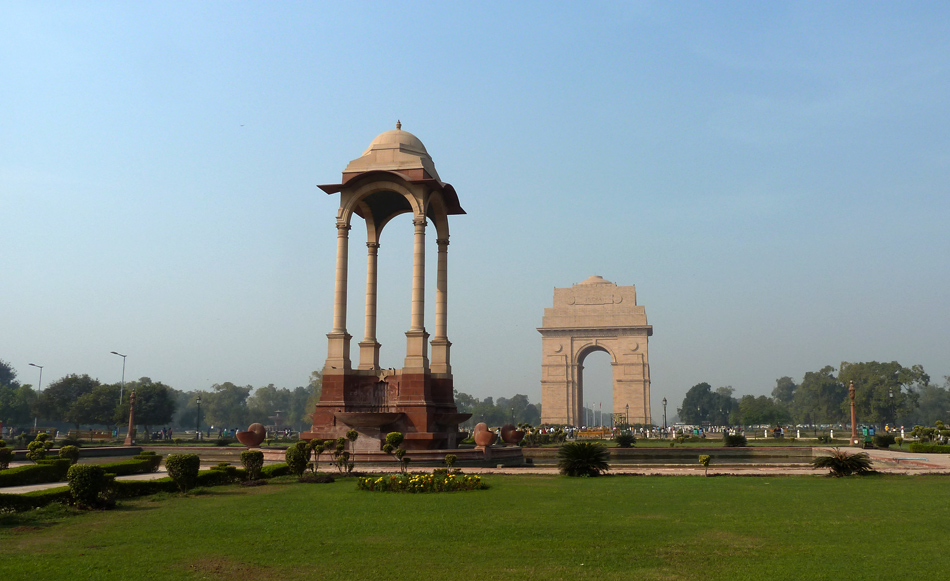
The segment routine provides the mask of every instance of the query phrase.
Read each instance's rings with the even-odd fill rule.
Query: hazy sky
[[[525,394],[540,401],[541,316],[558,288],[598,275],[622,285],[635,285],[654,332],[650,345],[653,413],[659,422],[662,397],[669,398],[671,416],[692,384],[732,385],[738,394],[768,394],[779,376],[794,377],[843,361],[894,360],[921,365],[937,380],[950,373],[950,4],[942,2],[331,3],[133,2],[0,2],[0,358],[14,365],[22,382],[37,383],[32,362],[44,366],[44,385],[69,373],[87,373],[107,383],[120,380],[122,362],[110,350],[128,354],[126,379],[146,376],[186,391],[224,382],[295,387],[323,365],[332,320],[337,198],[315,187],[339,181],[342,169],[397,120],[424,142],[443,180],[454,185],[467,215],[454,217],[449,255],[449,327],[456,387],[480,397]],[[401,367],[409,323],[412,227],[406,214],[385,230],[380,253],[380,338],[384,367]],[[358,222],[351,236],[349,332],[361,340],[366,236]],[[608,357],[598,353],[588,359],[587,402],[609,401]],[[430,229],[427,329],[434,329],[434,231]]]

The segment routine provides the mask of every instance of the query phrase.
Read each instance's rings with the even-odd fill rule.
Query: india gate
[[[314,412],[311,430],[302,434],[303,439],[335,439],[352,430],[358,430],[357,449],[378,451],[387,431],[404,432],[406,449],[456,448],[459,435],[458,425],[471,416],[456,412],[447,325],[449,216],[464,214],[454,188],[441,180],[423,143],[397,123],[395,128],[376,137],[362,155],[349,163],[343,171],[340,183],[320,186],[325,193],[341,196],[335,222],[337,234],[333,324],[328,336],[328,350],[322,377],[322,394]],[[377,305],[377,258],[381,251],[381,234],[393,217],[411,213],[413,243],[410,321],[406,334],[406,357],[399,368],[380,364],[381,346],[376,337]],[[359,343],[359,359],[355,367],[350,358],[351,336],[346,326],[349,252],[349,234],[354,216],[362,219],[366,229],[366,276],[363,336]],[[425,308],[427,231],[434,230],[437,255],[434,334],[431,338],[424,321]]]
[[[632,424],[651,424],[650,401],[650,378],[648,352],[648,339],[652,334],[652,326],[648,325],[644,307],[637,305],[635,286],[619,286],[598,276],[591,277],[569,288],[555,288],[553,306],[544,310],[542,325],[538,330],[542,336],[542,423],[583,426],[583,364],[586,357],[594,351],[605,351],[611,358],[613,385],[613,412],[629,414],[627,421]]]

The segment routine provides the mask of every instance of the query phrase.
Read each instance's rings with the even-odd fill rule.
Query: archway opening
[[[613,408],[613,382],[612,359],[609,353],[603,348],[597,347],[588,350],[579,357],[578,380],[578,396],[581,404],[579,417],[581,425],[588,426],[612,426]]]

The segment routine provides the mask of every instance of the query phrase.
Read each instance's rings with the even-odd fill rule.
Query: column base
[[[363,370],[376,370],[380,369],[379,358],[381,344],[373,340],[371,341],[363,341],[358,344],[360,348],[360,356],[358,369]]]
[[[342,332],[332,332],[327,334],[328,342],[328,356],[325,364],[325,368],[336,370],[339,372],[351,369],[350,352],[350,340],[353,337],[344,331]]]

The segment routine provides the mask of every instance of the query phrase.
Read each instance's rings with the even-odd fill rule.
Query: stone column
[[[367,260],[367,273],[365,319],[364,338],[359,344],[360,348],[360,358],[359,369],[375,370],[379,369],[379,351],[380,345],[376,339],[377,301],[377,260],[379,244],[374,242],[367,242],[368,253]]]
[[[350,226],[342,222],[337,222],[337,228],[338,232],[335,283],[334,313],[333,328],[328,335],[328,354],[325,373],[342,371],[350,368],[349,349],[349,341],[351,337],[346,330],[347,275],[348,263],[348,234]]]
[[[407,332],[407,349],[404,367],[408,370],[423,372],[428,371],[427,344],[428,334],[425,330],[424,323],[425,264],[425,230],[427,222],[424,216],[413,219],[414,231],[413,274],[412,281],[411,322],[410,328]]]
[[[447,250],[450,240],[446,239],[437,239],[438,251],[435,326],[435,336],[431,342],[432,348],[432,354],[431,373],[451,374],[450,357],[450,343],[447,337]]]

